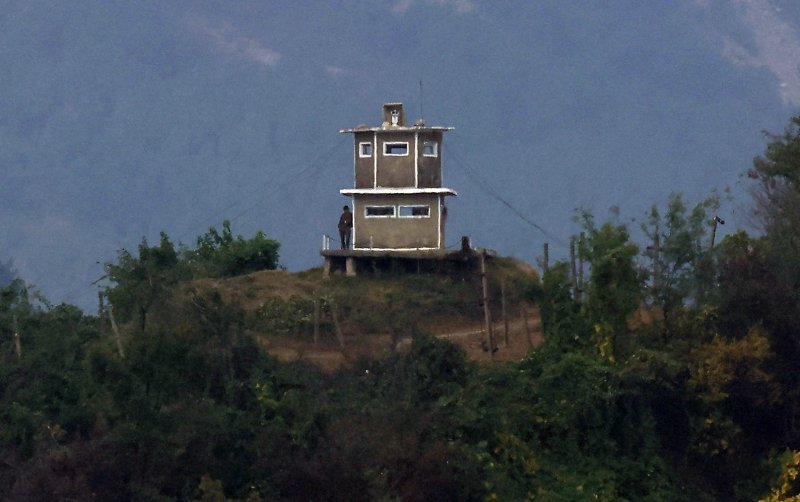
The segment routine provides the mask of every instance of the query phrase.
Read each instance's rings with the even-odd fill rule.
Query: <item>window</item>
[[[391,218],[395,217],[395,206],[365,206],[365,216],[368,218]]]
[[[361,142],[363,143],[359,143],[359,157],[371,157],[372,155],[372,143],[370,142]]]
[[[408,142],[388,142],[384,144],[384,154],[388,156],[404,156],[408,155]]]
[[[423,146],[423,156],[428,157],[438,157],[438,143],[435,141],[424,141]]]
[[[426,218],[430,216],[430,207],[426,205],[400,205],[399,208],[399,217],[404,218]]]

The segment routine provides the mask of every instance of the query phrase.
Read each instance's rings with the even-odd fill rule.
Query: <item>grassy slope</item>
[[[414,333],[425,332],[449,339],[463,348],[472,360],[520,360],[539,339],[537,309],[526,300],[526,292],[538,282],[538,275],[530,265],[508,258],[495,258],[489,265],[490,298],[497,350],[493,356],[486,350],[480,276],[476,273],[464,278],[425,274],[388,274],[354,277],[334,276],[325,281],[319,268],[293,274],[285,271],[262,271],[235,278],[198,280],[186,286],[184,291],[202,295],[218,293],[224,303],[243,311],[247,329],[267,351],[284,360],[302,359],[331,370],[362,357],[377,357],[405,344]],[[509,333],[507,345],[502,318],[501,286],[504,282]],[[319,305],[319,337],[314,341],[314,301]],[[337,334],[337,322],[341,331],[343,346]]]

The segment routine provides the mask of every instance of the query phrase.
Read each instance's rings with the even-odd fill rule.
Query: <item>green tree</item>
[[[719,197],[712,196],[702,201],[689,210],[680,194],[672,194],[668,200],[666,212],[663,216],[655,204],[649,211],[647,223],[641,226],[653,244],[646,249],[651,261],[651,288],[650,295],[655,303],[663,308],[668,331],[672,328],[670,316],[674,310],[683,306],[690,300],[702,303],[709,292],[712,275],[712,263],[709,248],[709,239],[710,221],[719,206]]]
[[[31,455],[38,449],[46,450],[58,445],[71,435],[85,433],[90,429],[94,419],[91,407],[84,402],[82,393],[83,375],[83,357],[90,344],[99,339],[96,324],[75,306],[60,305],[52,309],[33,308],[22,298],[17,305],[5,303],[0,308],[4,332],[9,310],[17,314],[17,328],[22,342],[21,357],[12,356],[13,351],[3,351],[4,362],[0,367],[0,421],[5,425],[0,431],[0,445],[13,445],[25,456]],[[2,347],[7,349],[11,342],[4,336]],[[20,298],[20,292],[14,292],[12,296]]]
[[[643,276],[635,261],[639,248],[631,242],[627,228],[623,225],[614,225],[608,222],[597,228],[590,214],[584,212],[583,219],[585,238],[580,252],[588,261],[590,268],[590,274],[584,306],[587,317],[593,326],[596,344],[601,355],[613,361],[631,349],[623,346],[628,334],[628,318],[639,306],[642,300]]]
[[[756,158],[748,175],[755,180],[755,213],[762,226],[763,238],[747,241],[741,237],[731,243],[726,256],[727,268],[721,279],[725,284],[726,293],[722,306],[726,314],[733,314],[738,310],[739,314],[731,317],[750,323],[735,328],[738,337],[755,323],[760,323],[766,328],[775,357],[776,373],[786,391],[784,395],[785,439],[796,442],[800,440],[800,393],[800,378],[797,371],[797,362],[800,358],[800,341],[797,336],[800,325],[800,264],[800,116],[794,116],[782,135],[769,135],[764,154]],[[750,292],[758,291],[763,294],[747,294],[747,289],[736,292],[730,290],[731,286],[750,288]],[[742,312],[748,312],[749,318],[743,319]]]
[[[246,274],[260,270],[272,270],[278,267],[280,245],[277,241],[267,238],[263,231],[259,231],[250,239],[245,239],[241,234],[234,237],[230,227],[230,221],[224,220],[221,234],[212,226],[207,233],[198,237],[196,250],[189,253],[189,259],[192,263],[196,274],[201,276],[222,277],[228,277]]]
[[[580,305],[573,299],[571,292],[572,285],[569,275],[569,265],[565,262],[558,262],[549,268],[543,277],[541,290],[536,294],[535,299],[540,308],[543,330],[545,334],[546,350],[553,350],[557,352],[568,351],[584,350],[591,344],[591,325],[581,313]]]
[[[124,322],[137,319],[140,332],[145,330],[147,317],[154,305],[163,300],[174,285],[189,276],[188,271],[181,261],[178,253],[166,233],[162,232],[157,246],[149,246],[145,238],[138,248],[138,256],[135,256],[126,249],[119,251],[116,263],[107,263],[106,268],[108,277],[115,285],[105,290],[113,309],[118,320]]]
[[[800,235],[797,231],[800,220],[800,115],[792,118],[790,124],[782,135],[768,135],[769,142],[763,155],[755,158],[753,168],[748,174],[760,183],[756,195],[756,213],[761,217],[761,221],[767,234],[798,255],[800,250]]]

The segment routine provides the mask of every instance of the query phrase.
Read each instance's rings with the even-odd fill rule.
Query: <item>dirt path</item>
[[[471,329],[463,324],[440,328],[434,336],[450,341],[464,349],[468,359],[482,363],[518,361],[526,357],[529,351],[541,345],[543,341],[541,330],[541,322],[538,308],[532,307],[526,309],[526,318],[517,318],[509,320],[507,338],[504,322],[493,322],[494,352],[489,352],[489,340],[486,331],[480,326]],[[283,337],[279,338],[256,336],[259,343],[267,352],[283,361],[305,361],[328,371],[334,371],[362,357],[379,357],[389,351],[391,346],[391,339],[389,335],[376,335],[344,335],[344,347],[339,346],[334,340],[326,340],[316,345],[296,338]],[[398,343],[398,349],[411,345],[411,338],[405,338]]]
[[[509,321],[507,337],[504,323],[500,322],[493,323],[494,352],[489,351],[489,337],[485,329],[478,329],[467,331],[454,331],[436,334],[437,338],[445,339],[460,346],[466,353],[470,360],[487,363],[495,361],[499,362],[518,361],[526,357],[529,351],[539,346],[543,341],[541,330],[541,324],[538,309],[530,309],[526,319],[519,318]]]

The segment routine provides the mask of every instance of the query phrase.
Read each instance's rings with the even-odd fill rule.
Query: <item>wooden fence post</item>
[[[504,342],[506,347],[510,346],[509,345],[509,324],[507,316],[506,307],[505,281],[503,280],[501,283],[501,308],[502,318],[504,326]]]
[[[124,349],[122,343],[121,335],[117,326],[113,312],[113,305],[109,304],[108,312],[113,332],[114,332],[118,352],[121,358],[125,360],[125,354]]]
[[[313,341],[314,345],[317,345],[319,337],[320,325],[320,300],[315,294],[314,298],[313,325]]]
[[[522,316],[529,348],[533,347],[533,342],[531,337],[531,333],[527,318],[527,312],[523,304],[521,308],[521,316]]]
[[[337,310],[333,298],[328,301],[330,307],[335,330],[336,334],[340,347],[344,348],[344,341],[343,334],[337,313]]]

